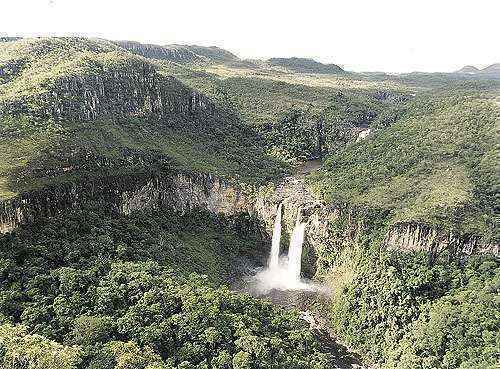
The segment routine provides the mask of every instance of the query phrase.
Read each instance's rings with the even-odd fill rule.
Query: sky
[[[160,44],[191,44],[223,47],[242,58],[299,57],[313,58],[322,62],[338,64],[349,70],[358,71],[410,72],[414,71],[433,72],[450,72],[467,65],[483,67],[500,61],[500,0],[309,0],[305,1],[283,0],[211,0],[0,0],[1,17],[0,35],[37,36],[83,35],[118,40],[131,40]]]

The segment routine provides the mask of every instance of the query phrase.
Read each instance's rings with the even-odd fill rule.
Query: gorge
[[[386,369],[447,369],[492,368],[497,362],[499,252],[496,160],[499,82],[430,74],[387,75],[347,73],[335,65],[299,58],[273,58],[267,61],[243,60],[221,48],[181,45],[162,46],[100,39],[50,38],[0,38],[0,367],[19,369],[27,362],[38,369],[276,369],[287,368],[316,369],[368,367]]]

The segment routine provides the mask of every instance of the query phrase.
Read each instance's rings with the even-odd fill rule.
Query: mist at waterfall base
[[[301,209],[299,209],[293,231],[290,239],[290,243],[287,255],[280,255],[281,230],[282,216],[282,204],[279,204],[274,225],[271,249],[267,268],[258,271],[257,273],[247,280],[247,288],[253,295],[268,295],[273,291],[309,291],[314,293],[321,292],[326,292],[326,287],[301,277],[301,267],[302,249],[306,228],[306,223],[301,221]]]

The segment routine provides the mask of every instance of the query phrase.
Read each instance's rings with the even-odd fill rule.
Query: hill
[[[495,78],[500,78],[500,63],[496,63],[482,69],[479,69],[473,66],[467,66],[455,72],[455,73],[460,74],[465,74],[476,75],[484,77]]]
[[[461,89],[456,87],[452,90],[433,91],[407,103],[394,123],[377,133],[367,142],[350,145],[343,151],[333,155],[326,160],[324,170],[312,177],[311,183],[318,193],[327,201],[353,204],[381,211],[389,222],[416,222],[450,230],[463,234],[478,234],[494,242],[498,242],[500,236],[496,224],[496,162],[500,109],[494,98],[498,95],[498,86],[484,88],[476,84],[465,84]]]
[[[464,67],[454,73],[467,74],[474,74],[479,72],[479,69],[473,66],[466,66]]]
[[[500,63],[495,63],[481,70],[480,73],[485,75],[489,75],[497,77],[500,77]]]
[[[272,66],[282,67],[294,72],[301,73],[310,73],[329,74],[333,74],[340,73],[344,72],[342,68],[334,64],[323,64],[312,59],[293,57],[291,58],[272,58],[266,61]]]
[[[121,173],[153,172],[176,169],[208,172],[230,178],[253,182],[274,176],[281,166],[265,154],[262,140],[233,114],[220,109],[207,97],[181,83],[177,78],[159,73],[155,65],[143,58],[117,49],[112,42],[77,38],[39,38],[0,43],[0,157],[0,194],[8,197],[46,184],[80,178]]]
[[[239,60],[236,56],[228,51],[215,46],[209,47],[205,47],[193,45],[168,45],[162,46],[151,44],[144,44],[132,41],[117,41],[114,43],[122,48],[136,54],[147,58],[165,60],[180,63],[195,63],[218,62],[225,62]]]

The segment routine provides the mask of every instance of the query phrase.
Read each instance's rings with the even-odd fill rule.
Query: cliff
[[[207,210],[213,213],[231,215],[246,212],[251,212],[252,208],[248,197],[240,188],[210,174],[172,172],[168,174],[158,175],[134,175],[123,177],[106,177],[87,181],[69,182],[51,186],[36,191],[28,192],[14,198],[0,202],[0,233],[5,233],[11,231],[21,224],[33,222],[43,218],[51,217],[67,209],[78,207],[90,202],[98,203],[110,211],[119,213],[128,214],[137,210],[166,208],[184,212],[190,209],[199,208]]]
[[[259,182],[277,175],[283,170],[283,166],[267,154],[261,136],[225,109],[220,109],[207,97],[198,91],[188,87],[172,76],[162,74],[153,63],[142,57],[123,51],[117,51],[116,45],[102,40],[48,38],[44,39],[26,39],[5,43],[0,49],[0,79],[4,77],[4,83],[0,83],[0,171],[0,199],[43,188],[47,183],[74,181],[90,178],[160,172],[171,169],[211,173],[223,178],[237,179],[249,183]]]
[[[122,48],[141,56],[152,59],[168,60],[177,63],[201,63],[214,62],[237,61],[238,59],[235,55],[228,51],[215,46],[207,47],[192,45],[175,45],[177,44],[167,45],[144,44],[134,41],[116,41],[115,43]]]
[[[278,204],[283,202],[283,231],[290,236],[299,210],[303,221],[307,221],[303,258],[303,273],[308,276],[320,276],[329,270],[340,250],[346,247],[353,247],[373,231],[367,224],[368,220],[360,216],[355,209],[343,206],[327,205],[317,199],[305,188],[303,174],[286,178],[276,187],[270,185],[262,188],[256,196],[243,191],[240,186],[209,174],[177,172],[161,175],[141,175],[122,177],[107,177],[85,182],[69,182],[34,191],[0,203],[0,233],[10,232],[19,225],[57,214],[69,208],[75,208],[89,202],[98,203],[114,212],[128,214],[136,210],[168,208],[182,212],[196,208],[203,209],[215,214],[232,215],[245,214],[261,222],[263,230],[271,234]],[[446,251],[452,257],[461,258],[476,253],[488,252],[499,256],[499,245],[484,243],[481,238],[474,235],[459,235],[420,224],[394,224],[382,230],[382,246],[388,250],[419,251],[428,252],[431,259]]]
[[[292,57],[293,58],[272,58],[266,61],[269,65],[279,67],[285,68],[293,72],[300,73],[307,73],[330,74],[335,74],[342,73],[345,71],[337,65],[333,64],[324,64],[316,61],[312,59]]]
[[[202,112],[212,115],[216,113],[215,105],[207,98],[198,92],[187,87],[173,77],[158,74],[153,65],[140,58],[118,53],[111,53],[106,55],[99,55],[91,57],[84,57],[77,62],[82,69],[80,73],[73,73],[69,70],[61,74],[57,74],[42,83],[43,88],[37,93],[27,95],[23,94],[7,100],[0,108],[0,114],[11,114],[30,113],[39,116],[48,116],[58,119],[87,120],[94,120],[100,117],[135,116],[141,116],[152,115],[160,119],[170,115],[196,113]]]
[[[268,188],[259,195],[255,205],[256,212],[263,221],[268,232],[272,232],[274,220],[278,204],[282,202],[284,227],[285,233],[291,234],[299,209],[303,221],[307,221],[303,258],[303,269],[308,276],[320,276],[329,270],[336,257],[342,249],[347,247],[354,248],[369,238],[378,243],[385,249],[389,250],[412,251],[423,251],[428,253],[431,261],[446,251],[450,258],[462,258],[479,253],[490,253],[500,257],[500,249],[498,244],[485,242],[482,238],[476,235],[460,235],[456,233],[422,224],[414,223],[397,223],[386,226],[380,225],[372,226],[373,220],[361,210],[348,205],[327,204],[319,200],[310,193],[304,183],[304,174],[285,178],[276,188]]]

